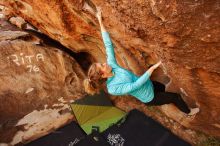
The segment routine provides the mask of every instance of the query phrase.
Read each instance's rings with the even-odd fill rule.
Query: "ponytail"
[[[99,89],[98,89],[94,87],[94,82],[93,84],[91,80],[87,78],[87,79],[84,80],[83,85],[84,83],[85,92],[86,92],[91,95],[93,95],[99,92]]]
[[[102,77],[100,72],[101,71],[97,69],[96,64],[97,63],[93,63],[90,67],[88,73],[88,78],[84,80],[83,85],[84,83],[85,92],[86,92],[91,95],[93,95],[99,93],[99,92],[103,86],[103,83],[107,80],[103,78]]]

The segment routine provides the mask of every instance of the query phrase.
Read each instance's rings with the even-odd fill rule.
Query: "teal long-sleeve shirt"
[[[152,82],[151,82],[149,73],[147,72],[140,76],[137,76],[133,73],[119,66],[115,58],[114,49],[108,32],[102,32],[102,36],[106,50],[107,58],[107,62],[112,68],[113,76],[107,79],[107,89],[110,94],[115,95],[131,95],[135,97],[141,101],[145,103],[150,102],[154,97],[154,92]]]

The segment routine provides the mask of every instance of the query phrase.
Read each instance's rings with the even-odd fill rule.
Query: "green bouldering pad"
[[[101,93],[96,95],[90,96],[88,95],[81,99],[77,100],[71,104],[71,107],[76,118],[79,124],[84,131],[88,134],[89,134],[94,130],[99,132],[103,132],[105,130],[110,126],[115,123],[116,123],[126,115],[127,114],[123,111],[113,106],[110,100],[108,95],[102,91]]]

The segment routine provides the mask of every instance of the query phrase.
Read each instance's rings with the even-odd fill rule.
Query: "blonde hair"
[[[85,90],[88,94],[94,95],[93,94],[99,93],[100,89],[101,89],[103,84],[106,80],[107,79],[102,78],[102,72],[97,68],[96,63],[93,63],[90,67],[88,71],[88,78],[84,80],[84,84],[83,82]]]

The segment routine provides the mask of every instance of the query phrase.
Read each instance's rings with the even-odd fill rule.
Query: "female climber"
[[[85,90],[88,94],[93,94],[98,93],[107,83],[107,91],[112,95],[131,95],[135,97],[139,100],[147,105],[159,105],[172,103],[180,109],[181,111],[190,115],[196,114],[198,111],[198,107],[190,110],[179,94],[169,92],[165,92],[165,85],[150,80],[150,77],[153,71],[159,67],[161,63],[161,61],[152,66],[141,76],[137,76],[133,73],[119,66],[115,58],[114,52],[114,48],[108,33],[102,23],[101,9],[97,8],[96,16],[99,22],[101,28],[101,32],[104,43],[106,49],[107,59],[107,63],[93,63],[88,71],[88,78],[84,80],[84,84]]]

